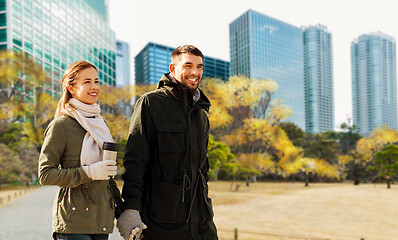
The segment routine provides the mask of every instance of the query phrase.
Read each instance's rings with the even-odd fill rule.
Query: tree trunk
[[[389,175],[386,176],[387,182],[387,188],[390,189],[391,187],[391,179]]]
[[[305,187],[308,187],[309,185],[309,179],[308,174],[309,173],[305,172]]]
[[[359,173],[358,164],[354,163],[353,172],[354,185],[359,185],[360,181]]]

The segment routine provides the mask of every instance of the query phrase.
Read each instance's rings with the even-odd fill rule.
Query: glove
[[[127,240],[132,238],[132,236],[140,235],[142,232],[142,230],[147,228],[147,226],[141,221],[141,217],[140,216],[139,211],[131,209],[126,209],[120,216],[117,221],[116,225],[120,233],[124,240]]]
[[[115,176],[117,173],[116,161],[112,160],[104,160],[106,161],[102,161],[96,162],[88,166],[82,166],[83,170],[84,170],[88,177],[94,180],[107,180],[111,177]]]

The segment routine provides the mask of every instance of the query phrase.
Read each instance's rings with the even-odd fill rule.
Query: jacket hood
[[[171,96],[175,99],[181,104],[185,107],[191,107],[193,104],[193,97],[190,91],[190,90],[183,86],[179,83],[178,82],[176,83],[171,80],[169,76],[170,73],[168,73],[163,75],[158,83],[157,88],[158,89],[162,89],[164,90],[166,94]],[[209,100],[203,92],[199,89],[200,93],[200,98],[196,103],[195,105],[199,105],[200,106],[208,112],[211,105],[210,101]]]

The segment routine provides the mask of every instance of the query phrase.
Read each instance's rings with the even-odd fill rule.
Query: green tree
[[[210,135],[209,138],[208,149],[208,153],[207,155],[209,163],[209,177],[212,179],[217,179],[220,169],[224,169],[224,165],[228,164],[232,164],[236,165],[234,162],[235,155],[231,153],[229,146],[225,143],[220,141],[215,141],[213,135]]]
[[[305,133],[302,129],[293,123],[291,122],[281,122],[280,124],[279,122],[279,127],[283,129],[287,135],[294,145],[298,147],[302,147],[304,143]]]
[[[350,126],[343,122],[340,126],[340,131],[327,131],[323,133],[328,139],[336,141],[338,144],[335,150],[337,156],[337,163],[340,175],[341,182],[346,178],[352,179],[354,180],[354,184],[358,185],[364,168],[362,165],[361,156],[356,150],[356,146],[357,142],[361,139],[361,135],[356,131],[356,126]]]
[[[380,177],[386,177],[387,183],[387,188],[391,188],[391,177],[397,174],[398,172],[398,146],[393,144],[390,144],[382,148],[382,150],[377,152],[374,156],[373,164],[367,168],[367,171],[371,171],[378,172]]]
[[[321,158],[325,160],[331,164],[336,165],[337,161],[337,156],[338,152],[336,150],[338,149],[338,145],[337,141],[333,139],[329,139],[327,135],[323,133],[314,134],[312,133],[306,133],[305,136],[305,140],[303,145],[305,158],[306,157],[317,158]]]
[[[340,126],[341,131],[339,132],[338,136],[338,140],[342,154],[346,154],[350,151],[354,149],[355,149],[356,144],[362,137],[356,130],[356,129],[355,125],[351,126],[347,125],[346,123],[342,123]]]

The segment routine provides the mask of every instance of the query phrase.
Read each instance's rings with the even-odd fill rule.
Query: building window
[[[6,13],[2,13],[1,15],[0,13],[0,26],[7,26],[7,20]]]
[[[0,0],[0,11],[2,11],[6,10],[6,4],[7,0]]]
[[[7,30],[5,29],[0,29],[0,42],[7,42]]]

